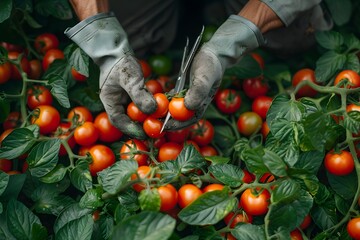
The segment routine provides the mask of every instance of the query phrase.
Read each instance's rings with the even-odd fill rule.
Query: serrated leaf
[[[56,98],[60,105],[66,108],[70,108],[70,102],[68,96],[67,89],[67,85],[63,77],[59,75],[51,75],[51,77],[48,82],[51,87],[51,91],[52,95]]]
[[[0,196],[1,196],[7,187],[8,183],[10,178],[9,175],[2,171],[0,171]]]
[[[104,203],[102,200],[102,191],[99,189],[90,189],[82,196],[79,203],[80,207],[85,208],[95,209],[104,205]]]
[[[179,218],[186,223],[193,225],[202,225],[215,224],[222,220],[234,207],[237,203],[237,199],[233,196],[229,196],[229,188],[225,188],[221,191],[214,191],[205,193],[198,198],[189,205],[181,210],[178,215]]]
[[[358,183],[356,174],[354,172],[350,174],[343,176],[338,176],[331,174],[327,171],[327,177],[330,185],[333,190],[340,196],[348,200],[354,198],[355,194],[356,194],[357,188]]]
[[[328,51],[319,58],[316,62],[315,77],[316,75],[317,82],[322,83],[328,82],[332,76],[333,77],[336,73],[337,71],[341,70],[346,62],[346,55],[344,54],[337,53],[333,51]]]
[[[270,172],[276,176],[283,177],[287,175],[286,169],[287,171],[287,166],[280,156],[268,149],[264,149],[263,161],[265,165],[269,170]]]
[[[313,220],[316,225],[322,230],[328,229],[332,227],[336,224],[338,223],[338,218],[336,212],[336,207],[333,199],[327,201],[323,204],[318,206],[314,206],[314,207],[311,214]]]
[[[311,173],[316,175],[319,169],[323,162],[324,157],[324,153],[320,151],[307,151],[309,152],[304,152],[299,155],[299,158],[294,166],[296,168],[303,169]]]
[[[320,46],[321,46],[329,50],[335,50],[340,49],[340,47],[344,44],[344,40],[343,36],[339,33],[334,31],[317,31],[315,35],[316,39]]]
[[[126,240],[166,240],[170,237],[173,232],[175,228],[176,220],[168,215],[156,212],[143,211],[138,214],[132,216],[128,218],[119,224],[115,226],[113,233],[111,237],[112,240],[120,239],[124,239],[124,235]]]
[[[253,173],[261,175],[265,173],[270,172],[264,163],[263,158],[264,154],[264,150],[262,146],[257,146],[259,147],[244,150],[241,155],[242,159],[245,163],[248,170]]]
[[[263,227],[261,226],[249,224],[238,224],[233,228],[235,229],[231,229],[231,233],[236,239],[249,240],[262,240],[266,238],[265,232]]]
[[[38,213],[43,214],[50,214],[56,216],[57,216],[67,207],[76,202],[69,196],[65,195],[61,195],[54,193],[56,194],[46,195],[42,195],[36,202],[34,210]]]
[[[85,192],[90,189],[92,188],[92,178],[89,169],[89,165],[86,161],[82,161],[77,163],[74,169],[71,170],[70,175],[70,179],[72,184],[78,189],[83,192]]]
[[[76,71],[87,77],[89,76],[89,57],[81,48],[77,47],[71,53],[69,60],[69,64],[74,67]]]
[[[349,111],[344,117],[344,127],[353,133],[359,133],[360,129],[360,112],[358,111]]]
[[[13,5],[12,4],[13,1],[11,0],[2,0],[0,3],[0,23],[4,22],[6,20],[10,17]]]
[[[67,168],[65,167],[61,164],[57,164],[55,168],[50,172],[44,176],[40,178],[41,181],[45,183],[53,183],[61,181],[65,176],[67,172]]]
[[[289,121],[297,122],[301,120],[302,116],[302,114],[305,110],[304,106],[300,103],[296,101],[290,99],[290,97],[286,95],[279,95],[274,98],[272,103],[268,111],[266,120],[269,125],[271,132],[273,132],[272,128],[272,122],[276,119],[285,119]]]
[[[144,211],[148,210],[149,211],[158,211],[160,210],[161,202],[160,195],[156,188],[152,189],[145,189],[140,192],[139,197],[139,201],[141,210]]]
[[[356,72],[360,72],[360,63],[359,59],[355,53],[351,53],[346,55],[346,62],[344,68],[345,69],[347,69],[352,70]]]
[[[225,164],[231,161],[232,160],[228,157],[218,156],[204,156],[204,157],[207,161],[211,162],[212,165],[221,164]]]
[[[192,144],[189,144],[184,147],[178,156],[175,161],[178,168],[181,172],[182,173],[187,173],[192,171],[195,169],[201,168],[205,163],[205,161],[203,157],[196,149]]]
[[[66,240],[70,239],[85,240],[90,240],[91,238],[94,222],[91,215],[87,214],[79,218],[67,223],[60,229],[56,232],[55,237],[56,240]]]
[[[138,194],[132,189],[128,189],[128,190],[118,195],[118,199],[121,205],[125,208],[130,212],[134,212],[140,209],[140,206],[138,200]]]
[[[297,198],[299,196],[300,192],[300,185],[295,181],[291,179],[287,179],[289,180],[280,181],[276,188],[273,191],[271,195],[271,202],[274,203],[279,202],[283,203],[290,202]]]
[[[231,187],[238,187],[243,183],[243,179],[244,175],[243,171],[240,167],[230,164],[218,164],[214,165],[210,165],[209,168],[209,172],[218,180],[227,185]]]
[[[42,177],[49,173],[56,167],[58,160],[58,153],[60,149],[61,143],[60,139],[56,138],[44,141],[37,144],[30,152],[27,158],[27,163],[28,161],[30,171],[32,176],[38,177]]]

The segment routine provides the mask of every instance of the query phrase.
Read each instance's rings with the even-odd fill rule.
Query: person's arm
[[[108,0],[91,0],[87,1],[81,0],[69,0],[76,14],[80,21],[95,15],[99,13],[104,13],[109,12],[109,4]]]

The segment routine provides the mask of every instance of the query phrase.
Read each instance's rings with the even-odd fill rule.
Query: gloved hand
[[[203,115],[206,109],[212,100],[221,82],[225,69],[230,66],[238,62],[242,56],[263,44],[264,40],[259,29],[255,24],[240,16],[236,15],[231,15],[218,29],[214,34],[210,40],[203,45],[195,56],[191,66],[190,75],[191,84],[185,96],[185,106],[191,110],[195,110],[195,115],[192,119],[183,122],[170,119],[165,128],[167,130],[174,130],[183,128],[197,122]]]
[[[134,56],[127,39],[127,35],[114,15],[110,13],[101,13],[85,19],[72,28],[65,31],[66,35],[90,56],[100,69],[100,77],[99,81],[100,93],[100,98],[112,124],[122,131],[125,134],[138,139],[145,139],[146,135],[141,126],[131,120],[126,114],[124,106],[128,101],[128,96],[138,106],[140,110],[147,114],[154,112],[157,106],[155,100],[150,92],[148,92],[144,86],[144,79],[140,64]]]

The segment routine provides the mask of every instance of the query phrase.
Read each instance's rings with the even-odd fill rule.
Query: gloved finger
[[[156,102],[153,96],[145,87],[144,79],[140,64],[138,62],[133,56],[125,56],[120,65],[121,65],[120,84],[123,89],[127,92],[131,99],[139,109],[143,112],[147,114],[151,114],[156,110],[157,106]]]
[[[100,93],[100,98],[102,102],[112,124],[125,134],[131,137],[138,139],[146,139],[147,137],[141,126],[130,119],[125,112],[124,105],[126,102],[127,94],[120,86],[108,85],[104,85]]]
[[[223,70],[220,62],[216,56],[211,51],[207,50],[200,50],[195,57],[192,64],[190,76],[191,84],[185,96],[185,105],[188,109],[193,110],[197,110],[205,104],[215,93],[214,89],[217,89],[220,85],[220,81],[222,77]]]

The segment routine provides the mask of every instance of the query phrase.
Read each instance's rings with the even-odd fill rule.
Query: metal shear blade
[[[175,94],[180,92],[184,88],[186,79],[187,72],[190,65],[200,44],[202,37],[204,29],[203,25],[201,32],[197,38],[188,56],[187,55],[188,50],[189,46],[189,39],[187,38],[186,44],[184,48],[183,56],[182,57],[182,61],[178,78],[177,78],[175,86],[173,90]],[[171,116],[172,115],[168,112],[165,119],[162,127],[160,133],[164,130],[165,127]]]

